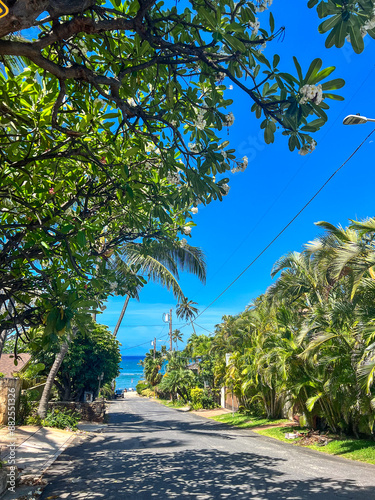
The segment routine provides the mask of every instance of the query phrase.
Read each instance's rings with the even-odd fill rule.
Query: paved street
[[[368,465],[329,456],[260,436],[247,430],[231,429],[224,425],[192,414],[179,412],[146,399],[135,397],[112,403],[110,423],[104,432],[89,442],[71,446],[58,459],[50,469],[46,477],[50,484],[44,491],[42,498],[99,499],[183,499],[190,498],[199,500],[214,499],[269,499],[273,500],[292,499],[310,500],[351,499],[375,500],[375,466]]]

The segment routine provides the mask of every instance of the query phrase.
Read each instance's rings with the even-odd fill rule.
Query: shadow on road
[[[100,499],[127,499],[144,500],[156,498],[163,500],[193,498],[199,500],[217,499],[318,500],[344,499],[359,500],[373,500],[375,496],[373,488],[359,488],[357,483],[351,480],[309,479],[299,480],[277,469],[285,466],[287,460],[248,452],[225,451],[207,447],[200,448],[199,435],[208,434],[216,438],[233,439],[236,433],[228,434],[228,426],[187,416],[182,422],[177,419],[154,419],[152,411],[142,417],[124,412],[112,414],[106,433],[92,441],[70,447],[55,463],[46,476],[50,484],[45,490],[41,498]],[[186,440],[192,449],[183,449]],[[179,432],[167,435],[171,428]],[[308,465],[301,463],[302,470]],[[162,433],[153,437],[154,432]],[[176,415],[168,411],[169,416]],[[195,438],[192,444],[191,435]]]

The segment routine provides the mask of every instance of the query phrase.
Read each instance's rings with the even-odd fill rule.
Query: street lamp
[[[375,119],[369,118],[359,115],[349,115],[344,118],[343,123],[345,125],[352,125],[363,124],[369,122],[375,122]]]

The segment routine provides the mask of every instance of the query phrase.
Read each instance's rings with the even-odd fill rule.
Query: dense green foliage
[[[57,428],[62,429],[77,430],[77,425],[80,419],[80,415],[72,410],[65,410],[53,409],[52,411],[48,412],[46,418],[41,421],[42,426]]]
[[[308,7],[312,8],[316,6],[318,17],[325,20],[319,26],[319,32],[323,34],[328,33],[325,44],[327,48],[334,46],[341,48],[344,44],[346,40],[352,45],[353,50],[357,53],[361,53],[364,49],[364,43],[363,38],[368,34],[371,38],[375,39],[375,19],[374,4],[373,0],[308,0]]]
[[[57,374],[55,385],[58,390],[60,399],[65,401],[82,399],[84,391],[92,391],[96,396],[98,389],[98,376],[104,375],[100,385],[110,384],[118,376],[121,359],[118,342],[106,326],[92,323],[90,327],[86,328],[86,332],[78,331],[72,340],[68,351]],[[31,344],[34,357],[44,363],[46,367],[45,373],[47,374],[54,360],[55,354],[59,349],[59,345],[52,345],[49,351],[41,350],[37,337]]]
[[[311,136],[327,121],[328,99],[341,99],[331,92],[342,87],[343,80],[328,78],[335,68],[322,69],[322,61],[316,58],[308,68],[301,68],[295,58],[295,75],[283,72],[278,54],[267,58],[262,52],[263,45],[272,43],[282,31],[271,14],[262,13],[268,2],[242,2],[235,4],[230,0],[221,0],[215,4],[201,0],[163,5],[153,0],[111,2],[78,0],[44,1],[19,0],[10,6],[10,13],[0,20],[0,54],[7,69],[0,73],[1,112],[0,117],[1,152],[0,193],[0,320],[1,330],[14,330],[26,339],[28,327],[44,324],[46,336],[62,335],[71,329],[72,319],[83,330],[89,310],[98,310],[110,294],[133,295],[146,281],[135,264],[120,274],[110,262],[126,243],[140,241],[147,247],[149,240],[168,240],[183,245],[180,235],[189,235],[194,224],[191,219],[198,205],[222,198],[228,191],[226,172],[246,169],[247,158],[238,158],[223,136],[235,118],[227,111],[232,101],[225,96],[228,84],[238,86],[247,98],[249,107],[260,120],[266,143],[271,143],[278,128],[287,137],[290,150],[312,151],[316,145]]]
[[[375,412],[375,390],[373,385],[375,370],[374,316],[375,280],[375,219],[369,219],[361,222],[354,221],[345,229],[322,222],[317,224],[327,231],[321,237],[307,244],[301,253],[293,252],[283,257],[275,264],[272,274],[279,277],[270,288],[242,313],[236,316],[225,316],[213,337],[207,339],[207,353],[214,357],[215,383],[233,388],[243,407],[254,410],[254,405],[261,405],[268,418],[278,418],[290,407],[294,413],[304,414],[308,425],[328,428],[335,432],[372,434],[374,430]],[[227,364],[224,356],[229,353]]]

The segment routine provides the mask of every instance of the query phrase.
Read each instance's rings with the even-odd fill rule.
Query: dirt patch
[[[255,431],[259,430],[271,428],[280,427],[292,427],[295,425],[297,425],[294,421],[290,421],[288,422],[273,424],[267,424],[254,427],[252,427],[249,429]]]
[[[231,410],[226,409],[222,408],[215,408],[217,409],[205,410],[196,410],[189,412],[203,417],[209,418],[229,413],[231,413]]]

